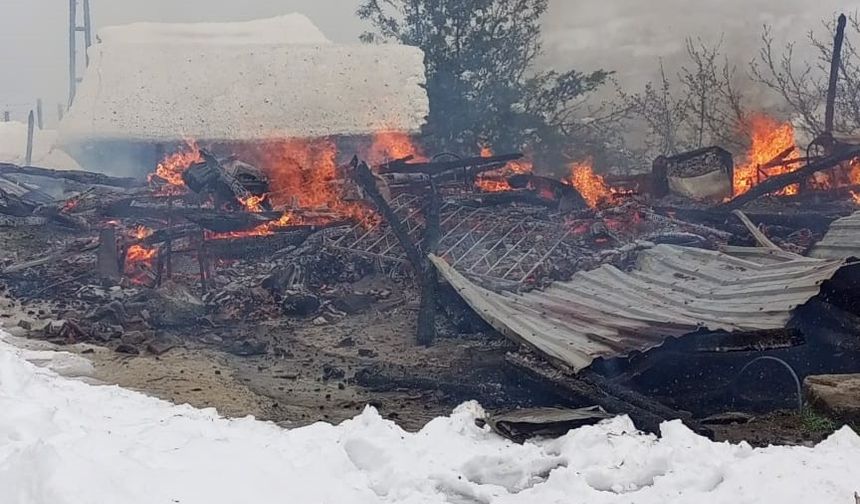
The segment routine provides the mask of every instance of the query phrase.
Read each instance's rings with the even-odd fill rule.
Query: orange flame
[[[365,151],[364,156],[371,165],[378,165],[395,160],[406,158],[412,156],[412,162],[421,162],[429,160],[424,155],[419,147],[415,144],[410,136],[404,133],[383,131],[375,134],[371,146]]]
[[[734,168],[733,192],[735,196],[741,195],[768,178],[777,175],[791,172],[797,169],[799,165],[773,167],[766,169],[762,167],[788,151],[785,160],[800,157],[795,145],[795,132],[791,123],[782,123],[766,115],[760,114],[752,117],[750,121],[751,139],[751,145],[744,163]],[[797,194],[799,187],[795,185],[786,188],[781,194]]]
[[[153,183],[157,177],[168,183],[162,189],[161,194],[180,194],[184,193],[186,189],[185,184],[182,178],[182,173],[194,164],[202,161],[199,147],[195,140],[186,140],[186,148],[165,157],[163,161],[157,165],[155,173],[148,176],[148,182]]]
[[[229,232],[224,233],[206,232],[205,235],[206,239],[216,240],[221,239],[249,237],[250,236],[268,236],[273,234],[281,228],[284,228],[294,224],[294,218],[290,213],[286,212],[277,220],[268,222],[257,227],[247,231]]]
[[[527,159],[521,159],[508,162],[503,168],[485,173],[478,177],[475,183],[476,187],[485,192],[499,192],[513,190],[505,178],[518,174],[533,173],[533,162]],[[492,157],[494,154],[492,149],[486,145],[480,146],[480,157]]]
[[[262,203],[265,199],[266,195],[260,196],[256,196],[252,195],[245,198],[240,198],[240,202],[248,212],[255,213],[261,213],[265,210],[262,207]]]
[[[157,255],[157,249],[146,246],[142,244],[132,244],[126,252],[124,273],[135,283],[145,283],[145,278],[144,271],[152,269],[154,260]],[[138,226],[130,232],[132,238],[136,240],[142,240],[149,237],[153,234],[153,230],[143,226]]]
[[[570,165],[571,173],[570,184],[574,186],[586,202],[591,208],[595,208],[601,204],[611,199],[613,192],[602,176],[595,173],[590,160],[581,162],[577,162]]]

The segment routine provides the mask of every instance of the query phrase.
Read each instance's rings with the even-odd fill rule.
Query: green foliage
[[[830,433],[835,431],[839,426],[831,419],[818,413],[810,407],[805,407],[800,415],[802,428],[808,433]]]
[[[376,31],[363,34],[362,40],[369,43],[392,41],[419,47],[425,52],[430,108],[427,129],[429,146],[435,149],[466,153],[475,151],[483,141],[500,151],[532,150],[537,153],[560,152],[567,143],[578,119],[575,112],[582,98],[605,82],[610,73],[601,70],[588,74],[577,72],[536,71],[534,65],[541,52],[540,20],[547,10],[548,0],[364,0],[357,14],[371,22]]]

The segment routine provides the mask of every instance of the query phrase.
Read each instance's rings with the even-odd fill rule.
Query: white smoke
[[[545,56],[543,64],[560,69],[574,68],[582,71],[600,68],[614,71],[623,87],[637,89],[656,79],[660,58],[664,61],[668,73],[673,74],[684,60],[686,37],[701,38],[706,44],[716,44],[722,37],[724,53],[740,71],[746,71],[750,60],[756,56],[760,48],[763,25],[771,25],[777,48],[789,41],[798,41],[798,56],[809,58],[815,57],[805,42],[809,31],[823,32],[822,21],[833,18],[838,11],[850,13],[860,9],[860,1],[816,0],[575,0],[552,0],[544,25]],[[830,36],[822,33],[823,39]]]

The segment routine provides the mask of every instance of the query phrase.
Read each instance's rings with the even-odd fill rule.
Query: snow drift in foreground
[[[473,424],[481,409],[475,402],[462,405],[448,418],[436,418],[419,433],[406,433],[369,408],[356,418],[337,426],[321,424],[288,431],[253,419],[225,420],[212,411],[173,405],[116,387],[94,386],[65,378],[25,361],[27,354],[0,341],[0,502],[5,504],[136,503],[224,504],[241,502],[266,503],[637,503],[853,503],[853,493],[860,488],[860,437],[846,428],[813,449],[781,447],[754,449],[748,446],[712,443],[675,422],[664,424],[662,439],[637,433],[626,417],[571,432],[562,439],[515,445]]]

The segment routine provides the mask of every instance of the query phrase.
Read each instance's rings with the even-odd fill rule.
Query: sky
[[[853,11],[860,8],[859,0],[616,0],[551,0],[550,12],[545,19],[545,50],[543,66],[589,70],[601,67],[618,71],[621,83],[634,89],[653,78],[658,58],[663,57],[670,66],[679,59],[686,36],[698,36],[709,42],[723,38],[727,53],[742,67],[754,56],[763,24],[772,24],[778,39],[803,39],[808,30],[819,27],[821,19],[831,16],[838,9]],[[67,87],[68,0],[0,0],[0,110],[10,110],[14,119],[23,119],[37,98],[43,98],[50,113],[55,115],[56,104],[66,100]],[[94,28],[140,21],[181,22],[246,20],[296,12],[304,13],[334,42],[354,42],[365,27],[355,15],[359,0],[91,0]]]

